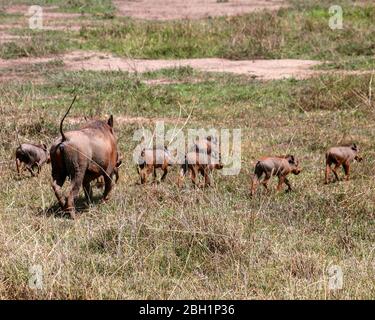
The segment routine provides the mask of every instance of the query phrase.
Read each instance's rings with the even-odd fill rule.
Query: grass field
[[[375,121],[374,82],[371,74],[352,75],[329,73],[306,80],[287,79],[262,82],[249,77],[220,73],[203,73],[186,67],[139,74],[120,72],[67,71],[58,59],[52,62],[18,66],[11,69],[0,69],[1,73],[18,77],[0,83],[0,299],[110,299],[373,299],[375,295],[375,178]],[[158,58],[224,57],[234,59],[277,58],[304,58],[328,61],[324,69],[370,70],[374,68],[375,7],[368,2],[364,7],[353,7],[346,1],[345,30],[332,31],[327,26],[329,1],[291,2],[292,7],[272,13],[262,12],[231,18],[218,18],[195,21],[147,22],[114,16],[110,1],[55,1],[40,2],[59,5],[70,3],[63,11],[93,13],[86,19],[105,21],[104,27],[96,26],[75,32],[12,30],[17,34],[32,36],[30,41],[8,43],[0,46],[0,57],[8,59],[26,56],[42,56],[75,49],[98,50],[131,57]],[[16,125],[22,142],[41,141],[51,144],[58,135],[59,122],[71,100],[73,88],[77,90],[78,100],[68,118],[114,115],[116,132],[124,159],[120,172],[120,182],[115,186],[111,201],[106,204],[98,203],[101,190],[95,190],[95,199],[89,207],[84,207],[83,194],[77,205],[80,209],[77,220],[73,221],[61,214],[50,186],[50,167],[45,165],[39,178],[17,177],[14,160]],[[238,176],[224,176],[215,171],[213,188],[195,190],[188,182],[181,191],[176,185],[177,167],[171,171],[165,183],[140,186],[132,155],[136,142],[132,140],[133,132],[141,127],[154,129],[154,123],[137,123],[137,117],[166,120],[166,128],[182,127],[191,114],[185,128],[242,128],[242,170]],[[290,178],[294,192],[264,194],[260,188],[254,199],[249,199],[249,181],[256,159],[264,155],[292,153],[300,159],[303,172]],[[328,147],[353,141],[359,145],[365,161],[353,164],[351,181],[323,185],[324,153]],[[329,267],[338,265],[343,271],[343,287],[339,290],[328,290]],[[43,289],[29,288],[30,266],[41,265],[43,272]],[[16,21],[20,16],[0,13],[0,22]],[[160,78],[171,82],[157,85],[145,81]],[[77,128],[77,124],[66,122],[66,128]],[[115,123],[119,116],[130,120]],[[17,0],[9,3],[31,3]]]

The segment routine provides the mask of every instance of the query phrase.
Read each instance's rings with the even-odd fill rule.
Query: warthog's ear
[[[114,123],[113,116],[112,114],[108,120],[107,124],[112,128],[113,128]]]
[[[42,145],[44,150],[47,151],[47,145],[43,143]]]
[[[357,151],[358,149],[357,145],[354,143],[353,143],[351,147],[352,150]]]

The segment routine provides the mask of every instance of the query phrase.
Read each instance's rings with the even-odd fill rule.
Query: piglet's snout
[[[293,169],[293,173],[296,175],[300,174],[302,170],[302,168],[298,167],[297,167]]]

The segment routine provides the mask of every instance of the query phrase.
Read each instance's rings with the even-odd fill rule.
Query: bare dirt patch
[[[91,52],[75,51],[58,57],[30,58],[26,58],[11,60],[4,60],[0,59],[0,68],[9,68],[16,65],[26,64],[43,63],[59,58],[63,61],[67,70],[76,71],[82,70],[105,71],[122,71],[143,73],[168,68],[176,68],[189,66],[197,70],[207,72],[226,72],[238,74],[247,75],[264,80],[280,79],[293,77],[298,79],[310,77],[316,73],[316,71],[309,69],[321,63],[319,61],[290,59],[274,60],[249,60],[235,61],[217,58],[190,59],[172,60],[153,60],[124,58],[116,57],[110,54]]]
[[[320,64],[320,61],[291,59],[269,60],[244,60],[238,61],[216,58],[169,60],[158,60],[136,59],[124,58],[116,57],[110,54],[96,52],[74,51],[66,54],[48,57],[34,58],[24,58],[9,60],[0,59],[0,68],[7,69],[31,64],[52,62],[54,60],[61,60],[64,64],[65,70],[76,71],[84,70],[101,71],[124,71],[134,73],[141,73],[160,70],[160,69],[184,67],[190,66],[194,69],[205,72],[223,72],[244,75],[262,80],[273,80],[289,78],[302,79],[308,78],[316,75],[328,73],[332,74],[336,73],[341,74],[363,74],[368,71],[340,71],[312,70],[311,68]],[[163,80],[150,81],[151,84],[162,84]]]
[[[313,75],[315,71],[309,69],[321,62],[316,61],[284,59],[286,60],[251,60],[235,61],[217,58],[190,59],[172,60],[155,60],[135,59],[121,58],[113,56],[109,54],[103,54],[92,52],[84,52],[77,51],[66,55],[62,59],[68,70],[88,70],[103,71],[110,70],[114,71],[118,70],[142,73],[168,68],[176,68],[189,66],[197,70],[207,72],[226,72],[238,74],[243,74],[266,80],[288,78],[288,77],[305,78]]]
[[[219,2],[216,0],[160,0],[156,1],[142,0],[135,1],[133,0],[115,0],[114,3],[117,8],[119,15],[128,16],[139,19],[154,20],[194,19],[219,16],[228,16],[239,15],[263,9],[272,10],[276,10],[286,5],[284,0],[230,0],[227,2]]]

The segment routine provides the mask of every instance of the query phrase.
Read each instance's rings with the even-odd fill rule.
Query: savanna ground
[[[122,16],[115,6],[120,1],[72,0],[2,0],[0,6],[0,141],[0,299],[103,299],[112,298],[157,299],[359,299],[375,297],[374,215],[375,205],[375,112],[373,75],[375,47],[375,6],[369,1],[283,1],[285,7],[227,17],[216,17],[188,20],[145,20]],[[125,159],[110,202],[101,205],[98,201],[101,191],[96,189],[94,202],[85,208],[83,199],[78,200],[79,218],[74,222],[61,214],[50,186],[50,166],[45,166],[39,178],[20,177],[15,173],[14,152],[16,147],[15,132],[16,125],[22,142],[44,141],[49,144],[58,136],[58,124],[71,100],[74,89],[79,97],[66,123],[66,128],[77,128],[83,117],[106,117],[113,113],[120,147]],[[155,120],[165,120],[166,128],[242,128],[242,168],[239,176],[223,176],[216,171],[213,188],[196,190],[187,183],[181,191],[176,185],[177,168],[171,171],[165,183],[140,186],[132,155],[137,142],[132,140],[134,131],[143,127],[153,130]],[[235,60],[272,59],[301,59],[321,61],[311,76],[263,81],[249,74],[205,72],[186,66],[140,73],[121,70],[103,71],[69,68],[61,56],[77,50],[111,54],[121,58],[155,59],[222,58]],[[292,153],[302,161],[303,173],[290,178],[295,192],[264,194],[260,188],[254,200],[249,198],[249,177],[258,156]],[[353,164],[352,181],[323,185],[324,153],[329,146],[353,141],[359,145],[365,161]],[[45,15],[47,30],[29,30],[23,12],[31,4],[54,6]],[[333,4],[341,4],[344,11],[344,30],[330,30],[328,7]],[[339,290],[328,290],[329,267],[338,265],[343,273],[343,287]],[[30,267],[40,265],[43,271],[43,288],[29,288]]]

